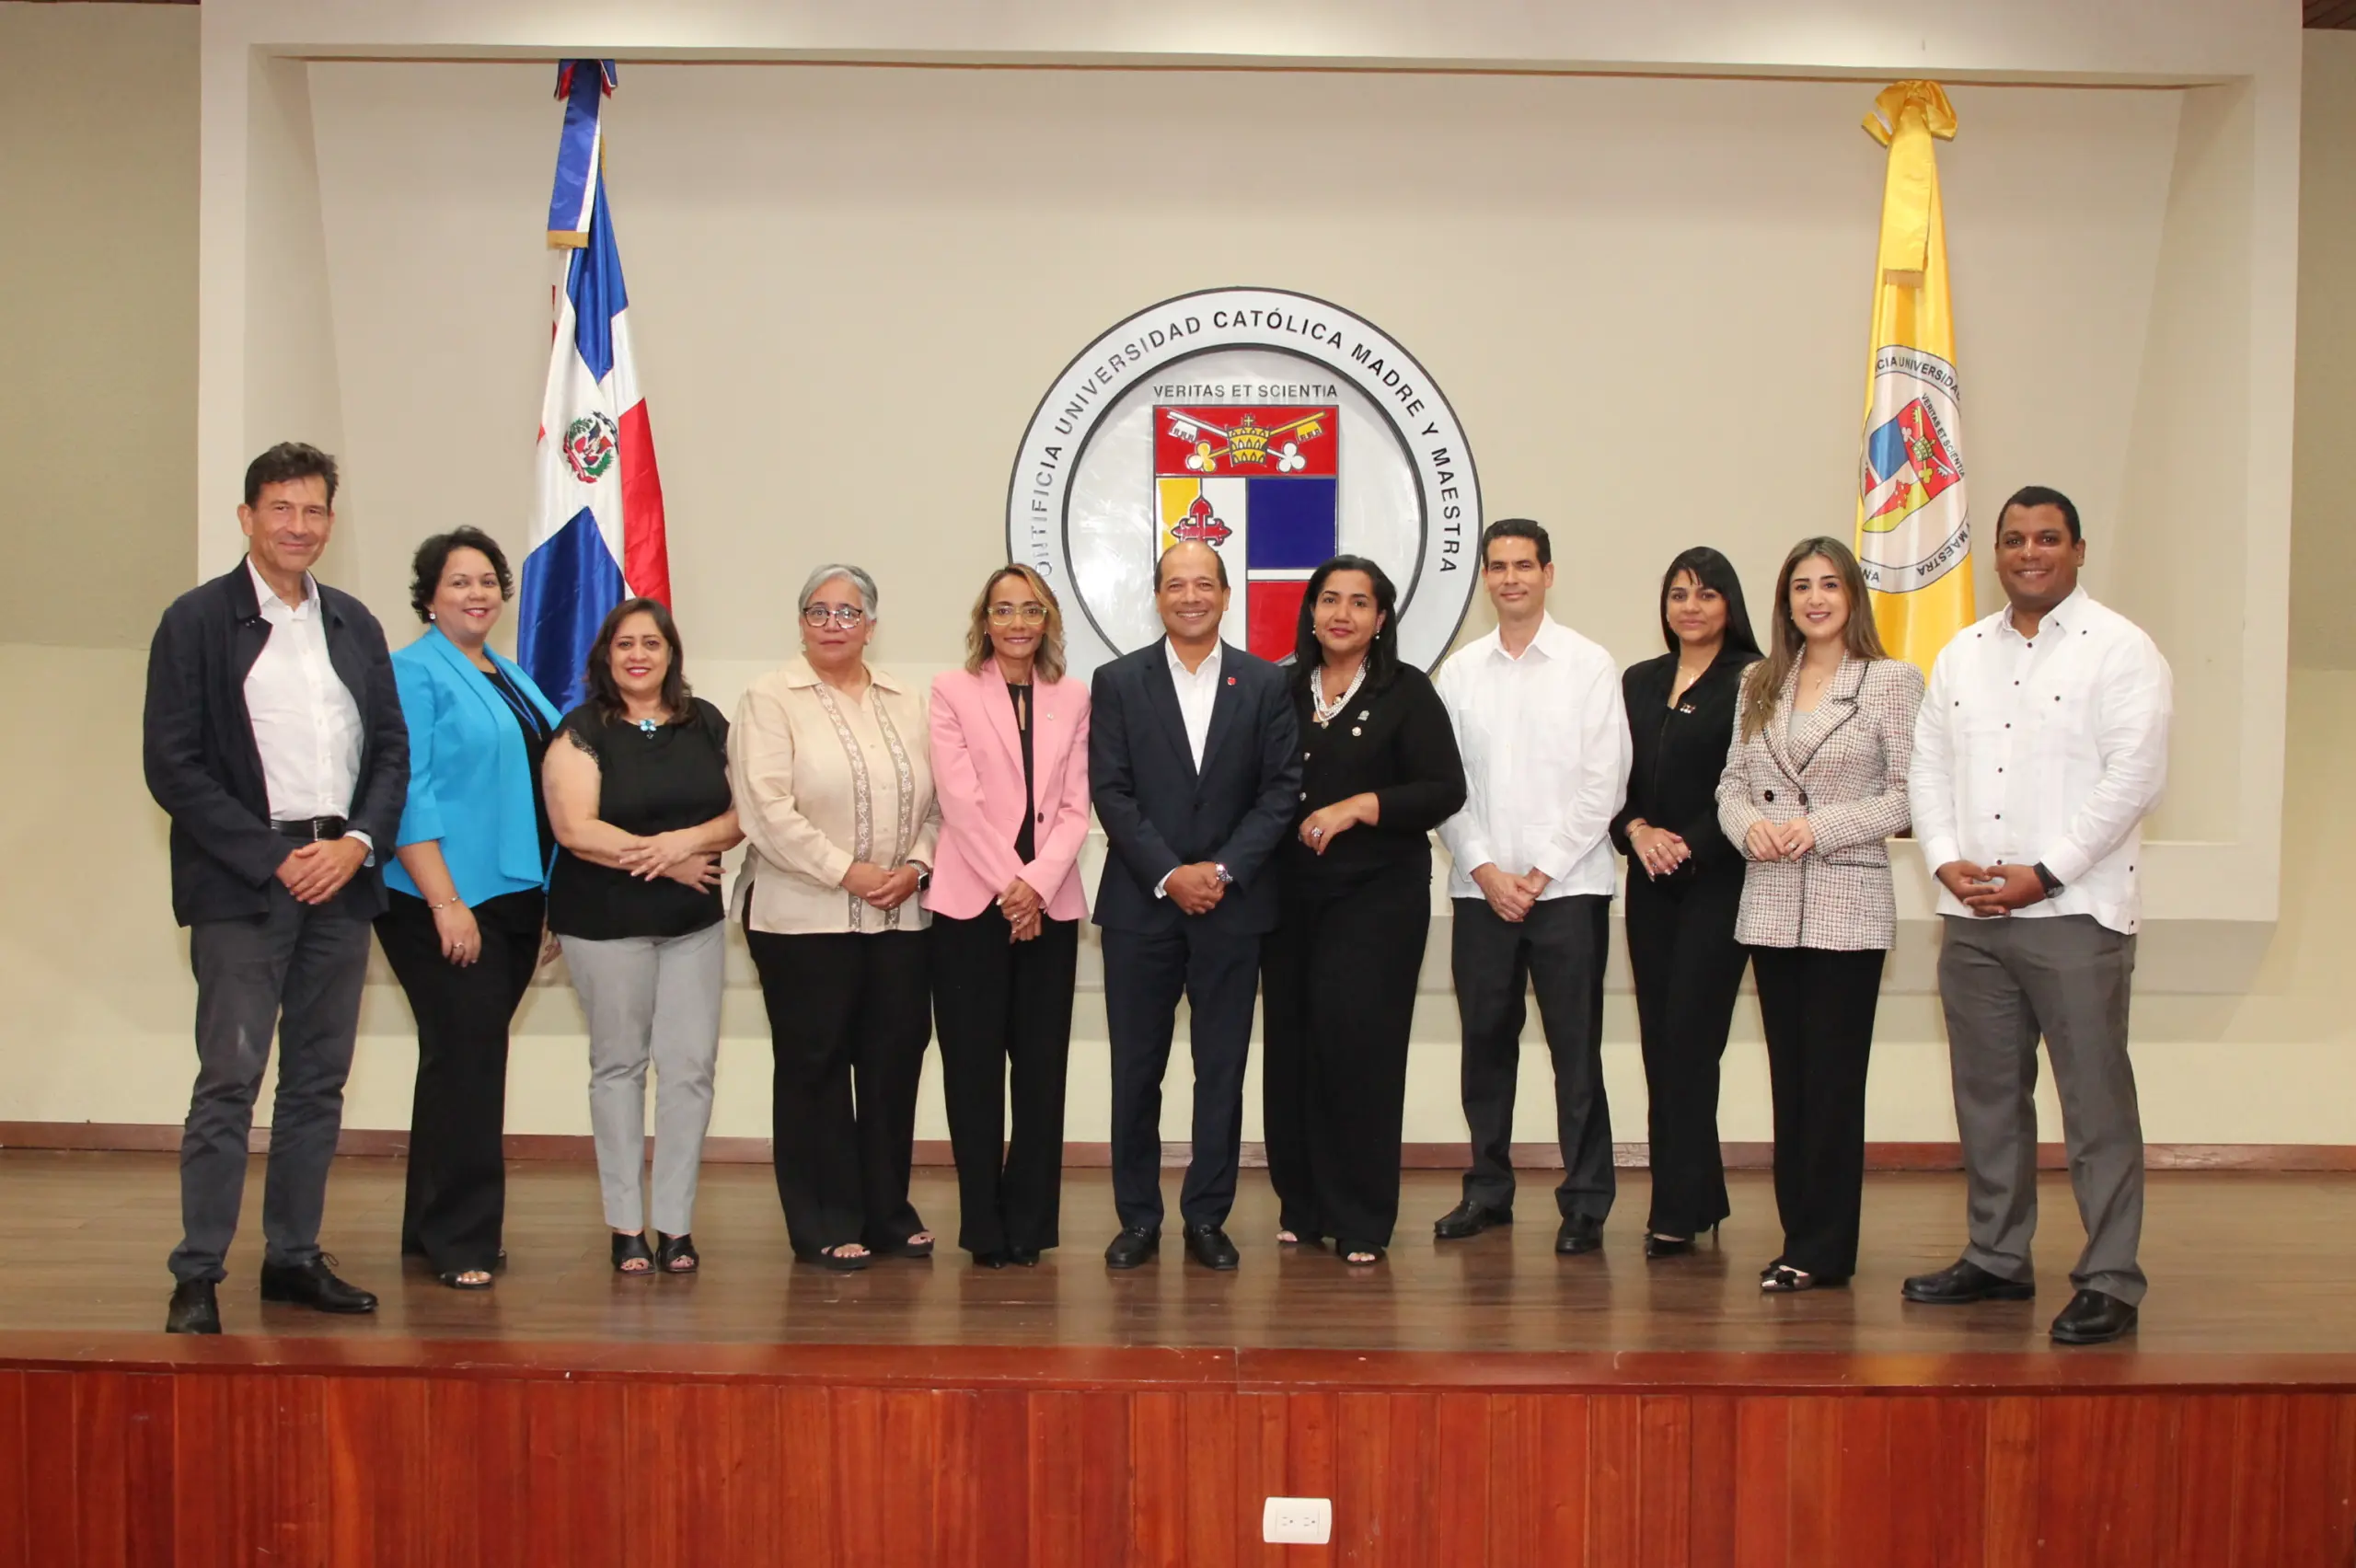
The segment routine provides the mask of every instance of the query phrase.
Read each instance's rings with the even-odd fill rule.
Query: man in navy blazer
[[[215,1289],[239,1216],[253,1104],[276,1032],[281,1057],[263,1206],[262,1297],[336,1312],[372,1311],[376,1297],[335,1277],[318,1246],[326,1180],[339,1137],[343,1087],[352,1060],[373,917],[386,906],[379,862],[394,846],[409,780],[409,740],[382,628],[362,603],[310,576],[334,525],[335,460],[307,444],[281,444],[248,467],[239,517],[250,551],[229,573],[186,592],[165,611],[151,647],[144,723],[144,774],[153,798],[169,814],[173,912],[191,930],[199,1066],[180,1151],[184,1239],[169,1261],[176,1281],[166,1332],[220,1333]]]
[[[1207,1268],[1234,1269],[1238,1253],[1222,1228],[1233,1202],[1240,1148],[1242,1084],[1256,995],[1260,940],[1278,919],[1274,853],[1288,832],[1299,797],[1298,722],[1277,666],[1219,640],[1230,592],[1224,560],[1207,544],[1180,543],[1157,562],[1156,597],[1167,637],[1098,669],[1092,682],[1090,757],[1092,800],[1110,847],[1093,918],[1102,928],[1113,1082],[1112,1159],[1115,1201],[1123,1228],[1105,1251],[1110,1268],[1136,1268],[1157,1255],[1163,1206],[1160,1186],[1161,1090],[1181,994],[1191,1006],[1194,1077],[1193,1152],[1179,1205],[1190,1251]]]

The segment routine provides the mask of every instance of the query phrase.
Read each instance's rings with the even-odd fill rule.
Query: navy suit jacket
[[[1111,848],[1095,901],[1094,922],[1103,928],[1140,932],[1172,931],[1184,921],[1238,935],[1264,933],[1276,925],[1278,909],[1275,854],[1290,830],[1300,789],[1298,721],[1279,667],[1230,645],[1221,645],[1222,671],[1199,772],[1195,767],[1168,663],[1167,642],[1159,640],[1095,671],[1091,705],[1090,774],[1093,805]],[[1234,880],[1217,907],[1206,916],[1192,918],[1153,890],[1172,870],[1201,860],[1224,864]]]
[[[144,763],[150,793],[171,818],[169,840],[173,907],[179,924],[260,916],[270,908],[269,885],[278,867],[297,846],[271,827],[262,768],[244,697],[244,682],[271,636],[248,569],[243,559],[230,572],[182,594],[164,613],[151,646],[144,724]],[[380,864],[392,855],[409,778],[409,740],[386,640],[378,622],[356,598],[322,583],[318,588],[330,663],[357,705],[364,741],[359,774],[346,820],[372,839],[376,850],[334,901],[355,918],[371,918],[386,905]]]

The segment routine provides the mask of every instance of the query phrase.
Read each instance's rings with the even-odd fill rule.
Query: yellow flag
[[[1856,548],[1880,635],[1888,651],[1928,672],[1937,653],[1974,616],[1969,519],[1952,317],[1934,141],[1953,138],[1958,123],[1943,88],[1930,81],[1903,81],[1882,90],[1863,124],[1888,150],[1860,468]]]

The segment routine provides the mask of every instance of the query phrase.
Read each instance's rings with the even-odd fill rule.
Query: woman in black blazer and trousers
[[[1271,1179],[1281,1202],[1279,1242],[1297,1245],[1332,1235],[1345,1262],[1360,1266],[1380,1262],[1395,1224],[1400,1188],[1402,1124],[1411,1018],[1430,917],[1430,831],[1462,806],[1467,787],[1448,712],[1424,673],[1397,661],[1394,584],[1371,559],[1341,555],[1322,565],[1305,584],[1290,682],[1301,738],[1302,790],[1291,841],[1278,853],[1280,922],[1263,946],[1264,1132]]]
[[[1744,670],[1760,656],[1738,578],[1726,556],[1699,546],[1676,556],[1663,576],[1659,614],[1668,653],[1628,668],[1623,679],[1634,757],[1623,809],[1611,824],[1612,837],[1629,861],[1625,922],[1647,1085],[1651,1203],[1645,1250],[1647,1259],[1691,1252],[1701,1231],[1714,1228],[1729,1212],[1717,1127],[1720,1066],[1748,954],[1734,939],[1746,861],[1720,829],[1715,794],[1726,762]]]

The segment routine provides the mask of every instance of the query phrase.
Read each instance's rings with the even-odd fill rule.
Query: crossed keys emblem
[[[1222,458],[1231,467],[1266,464],[1273,458],[1277,473],[1290,473],[1307,466],[1307,457],[1300,453],[1299,443],[1313,440],[1323,433],[1323,409],[1271,428],[1262,427],[1249,412],[1231,429],[1200,418],[1172,414],[1169,434],[1173,439],[1194,443],[1195,451],[1184,459],[1188,470],[1207,475],[1217,472]],[[1276,437],[1297,435],[1299,440],[1274,446]],[[1205,439],[1206,431],[1218,440]]]

